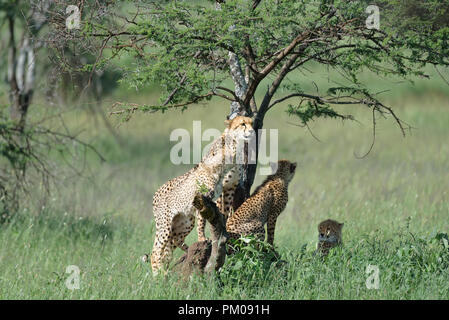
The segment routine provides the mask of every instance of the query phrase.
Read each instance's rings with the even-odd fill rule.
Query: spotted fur
[[[234,209],[233,204],[235,191],[239,182],[240,178],[242,174],[243,167],[241,165],[237,165],[232,169],[230,170],[223,180],[223,188],[221,194],[216,201],[216,204],[218,208],[223,214],[225,218],[225,222],[230,217]],[[206,221],[201,215],[197,214],[197,225],[198,241],[202,241],[206,240],[205,233],[205,229]]]
[[[323,255],[327,255],[331,249],[342,243],[342,228],[345,223],[340,223],[334,220],[329,219],[321,222],[318,226],[318,231],[319,233],[318,238],[317,251]]]
[[[229,174],[240,171],[235,168],[238,164],[235,160],[238,140],[243,139],[248,139],[253,131],[251,118],[240,116],[227,122],[227,127],[221,136],[215,141],[207,154],[199,164],[184,174],[167,182],[157,190],[153,198],[153,211],[156,224],[156,231],[154,243],[151,255],[151,263],[154,274],[171,260],[172,254],[177,246],[187,252],[188,246],[183,242],[194,227],[195,216],[200,216],[193,205],[194,196],[203,189],[209,190],[207,196],[215,201],[228,186]],[[148,261],[148,255],[144,255],[143,260]]]
[[[274,236],[276,221],[281,212],[285,209],[288,199],[288,185],[295,173],[296,167],[296,163],[292,163],[287,160],[280,160],[277,164],[277,171],[273,174],[267,177],[266,179],[254,192],[234,213],[227,221],[226,228],[231,238],[237,239],[241,236],[249,235],[253,235],[261,240],[265,240],[265,223],[267,226],[267,242],[273,246],[274,240]]]

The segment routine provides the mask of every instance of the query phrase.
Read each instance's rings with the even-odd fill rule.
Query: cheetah
[[[267,242],[273,246],[274,240],[275,225],[278,217],[285,208],[288,200],[288,186],[294,175],[297,164],[286,160],[279,160],[277,164],[277,169],[273,174],[268,176],[266,179],[253,193],[233,214],[227,221],[226,226],[230,238],[237,239],[243,235],[253,235],[261,240],[265,240],[265,224],[267,224]],[[274,170],[276,164],[272,164]]]
[[[223,189],[227,188],[229,184],[239,180],[239,176],[234,174],[238,165],[236,155],[239,141],[247,141],[254,132],[252,125],[252,119],[244,116],[239,116],[226,121],[227,127],[219,138],[215,141],[207,154],[200,163],[186,173],[167,182],[157,190],[153,198],[153,210],[156,227],[155,239],[150,259],[153,273],[157,274],[160,269],[171,260],[173,251],[178,247],[187,252],[188,246],[183,242],[195,225],[195,216],[200,216],[193,204],[194,196],[203,189],[208,190],[207,196],[215,201],[221,194]],[[145,255],[142,259],[147,262],[149,255]]]
[[[321,222],[318,226],[318,230],[319,234],[318,239],[317,248],[316,252],[320,253],[325,256],[329,253],[330,249],[342,243],[342,228],[345,223],[340,223],[334,220],[329,219]]]
[[[223,179],[222,187],[223,185],[222,191],[220,195],[215,201],[217,207],[221,213],[223,213],[226,222],[230,215],[233,211],[234,207],[234,197],[235,191],[240,181],[244,169],[242,163],[243,165],[243,159],[239,159],[242,161],[239,161],[228,171]],[[198,241],[206,241],[205,232],[206,220],[197,212],[196,216],[197,218],[197,231]],[[205,161],[212,150],[215,150],[221,148],[221,140],[216,140],[212,145],[210,151],[203,157],[203,161]]]

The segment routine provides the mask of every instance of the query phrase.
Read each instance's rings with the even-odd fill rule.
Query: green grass
[[[313,244],[305,242],[296,247],[282,241],[277,244],[285,264],[260,263],[247,257],[240,257],[241,264],[236,267],[235,258],[228,258],[221,275],[222,285],[218,281],[195,277],[190,282],[182,283],[175,275],[153,277],[148,265],[140,262],[139,257],[152,235],[153,227],[150,222],[147,226],[130,223],[122,218],[105,219],[97,218],[76,218],[71,216],[42,213],[39,217],[18,216],[11,224],[2,227],[0,240],[3,244],[0,254],[2,261],[2,273],[0,277],[0,299],[210,299],[439,299],[449,299],[449,246],[434,236],[419,236],[406,227],[399,228],[394,237],[388,237],[381,231],[346,239],[344,248],[336,248],[325,260],[313,254]],[[77,265],[81,270],[80,289],[71,291],[66,288],[65,282],[69,275],[65,273],[68,265]],[[379,289],[367,289],[365,283],[368,277],[365,270],[369,264],[379,266]]]
[[[0,299],[449,299],[449,250],[445,241],[436,239],[439,233],[449,233],[449,196],[447,188],[449,179],[449,92],[439,85],[421,90],[376,81],[378,87],[390,86],[394,93],[386,101],[395,108],[400,117],[415,128],[404,138],[392,119],[379,119],[375,147],[363,160],[356,158],[368,151],[372,138],[370,111],[346,106],[340,111],[353,113],[359,122],[319,120],[311,124],[311,129],[318,141],[306,129],[294,125],[295,121],[284,112],[285,106],[280,105],[268,114],[264,126],[279,130],[279,157],[298,162],[297,172],[289,188],[289,203],[278,220],[274,244],[285,262],[282,266],[250,264],[246,261],[236,269],[229,258],[222,276],[223,287],[215,280],[196,278],[184,284],[174,275],[153,278],[150,266],[139,261],[141,255],[151,250],[154,234],[151,205],[152,195],[159,186],[169,179],[186,171],[191,165],[173,166],[169,159],[170,146],[169,135],[174,128],[184,128],[192,132],[192,121],[202,119],[202,129],[215,128],[222,130],[228,104],[213,99],[208,107],[196,105],[183,113],[176,111],[167,113],[137,116],[117,129],[125,142],[121,147],[106,130],[86,112],[79,110],[66,115],[67,124],[75,130],[87,129],[80,137],[94,144],[108,160],[102,163],[89,154],[90,178],[74,178],[61,167],[59,174],[60,181],[49,197],[43,198],[38,184],[28,202],[10,223],[0,226]],[[318,223],[328,217],[345,223],[343,234],[344,245],[324,260],[312,255],[316,244]],[[81,271],[80,290],[67,290],[64,281],[70,276],[65,272],[68,265],[77,265]],[[369,290],[365,287],[367,265],[379,266],[380,289]],[[108,98],[104,105],[116,100],[147,103],[156,100],[153,93]],[[38,117],[48,109],[37,100],[31,118]],[[187,237],[187,244],[196,240],[196,231]],[[258,175],[254,186],[260,184],[264,177]]]

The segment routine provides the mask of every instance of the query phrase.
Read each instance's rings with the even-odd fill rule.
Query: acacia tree
[[[103,66],[109,61],[118,61],[123,54],[135,56],[135,63],[126,70],[124,80],[138,89],[155,83],[161,87],[159,105],[135,105],[128,101],[116,103],[112,114],[121,115],[127,120],[137,112],[163,112],[170,109],[183,109],[215,96],[230,101],[229,119],[239,115],[246,115],[254,118],[254,129],[261,129],[268,111],[285,101],[291,102],[287,108],[288,113],[297,117],[305,125],[314,118],[325,117],[344,119],[354,119],[351,115],[340,111],[340,106],[356,105],[372,113],[375,133],[376,114],[392,118],[404,135],[408,126],[390,107],[381,102],[359,76],[363,70],[387,77],[398,76],[406,78],[413,76],[426,76],[423,70],[426,65],[445,66],[449,65],[449,9],[442,1],[434,0],[422,1],[380,0],[376,1],[381,13],[380,28],[368,28],[366,21],[370,13],[366,11],[369,1],[333,0],[223,0],[219,1],[141,1],[132,5],[127,2],[108,1],[108,14],[101,19],[92,14],[94,7],[83,9],[97,20],[82,18],[82,28],[78,33],[70,32],[72,42],[84,45],[89,44],[98,57],[95,64],[85,65],[84,69],[94,70]],[[324,65],[339,72],[346,82],[324,90],[317,87],[310,93],[305,90],[307,84],[313,82],[313,78],[302,76],[302,71],[312,64]],[[255,176],[256,165],[249,165],[242,189],[247,197]],[[256,94],[264,98],[257,102]],[[287,77],[297,75],[287,82]]]

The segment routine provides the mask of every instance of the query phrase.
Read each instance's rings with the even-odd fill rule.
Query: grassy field
[[[169,133],[176,128],[184,128],[192,132],[192,120],[202,120],[202,129],[215,128],[222,130],[228,104],[213,100],[209,106],[195,106],[186,111],[139,116],[121,125],[118,130],[124,142],[121,146],[98,121],[81,109],[66,115],[71,128],[87,130],[82,137],[94,144],[108,160],[103,164],[92,155],[88,156],[90,172],[87,178],[61,176],[61,182],[44,204],[37,201],[40,188],[36,186],[36,196],[9,223],[0,226],[0,299],[449,299],[449,248],[444,234],[449,233],[449,143],[449,90],[440,84],[427,86],[423,81],[414,87],[377,81],[376,86],[393,88],[393,93],[385,93],[386,101],[394,107],[400,117],[414,127],[404,138],[392,119],[379,119],[375,147],[366,157],[359,159],[354,155],[363,155],[372,143],[371,113],[361,109],[345,107],[341,111],[354,113],[359,122],[342,122],[334,120],[318,120],[310,126],[318,140],[286,114],[282,106],[270,111],[265,122],[265,128],[279,129],[279,157],[298,162],[298,168],[289,189],[289,204],[279,218],[275,238],[275,245],[285,263],[281,265],[254,263],[249,259],[240,266],[227,259],[220,281],[197,278],[183,284],[176,276],[153,277],[150,266],[139,261],[141,255],[151,250],[154,232],[151,205],[152,195],[161,183],[188,170],[188,165],[174,166],[169,159],[170,148]],[[324,260],[313,255],[316,243],[318,222],[329,217],[345,223],[343,231],[344,247],[335,250]],[[80,290],[69,290],[64,283],[70,274],[65,271],[70,264],[80,268]],[[378,289],[367,289],[368,265],[378,266],[380,283]],[[155,98],[150,91],[144,95],[131,96],[134,102],[148,102]],[[38,101],[32,115],[37,118],[44,108]],[[195,242],[197,232],[192,232],[186,243]],[[127,100],[121,92],[115,99]],[[254,187],[264,178],[258,175]]]

